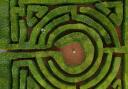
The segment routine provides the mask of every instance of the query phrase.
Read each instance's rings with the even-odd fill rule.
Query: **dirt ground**
[[[67,45],[61,48],[60,49],[60,50],[62,53],[64,57],[65,63],[72,66],[78,65],[82,63],[84,59],[85,54],[84,51],[84,50],[80,44],[81,43],[73,43],[68,45]]]

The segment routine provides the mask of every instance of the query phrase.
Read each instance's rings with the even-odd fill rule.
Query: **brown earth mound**
[[[75,66],[73,65],[77,65],[81,64],[84,59],[85,53],[84,55],[84,51],[81,45],[79,44],[81,43],[72,43],[72,44],[64,46],[65,47],[60,48],[60,50],[62,53],[64,57],[65,63],[72,66],[72,65]]]

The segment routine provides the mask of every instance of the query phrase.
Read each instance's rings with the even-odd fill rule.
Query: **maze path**
[[[122,23],[128,23],[124,19],[126,18],[124,14],[128,14],[122,9],[126,9],[125,5],[127,2],[120,0],[109,1],[101,0],[53,0],[11,0],[7,3],[9,3],[9,26],[8,36],[3,34],[4,32],[0,33],[0,35],[4,35],[7,39],[1,39],[0,46],[1,51],[0,56],[1,58],[0,63],[2,63],[2,60],[9,61],[8,69],[10,70],[10,85],[7,86],[11,89],[127,89],[127,73],[125,73],[127,70],[126,66],[127,52],[128,54],[126,43],[127,45],[127,33],[126,29],[127,25]],[[74,64],[66,63],[66,61],[75,61],[73,62],[81,60],[80,64]],[[78,55],[79,52],[82,59],[75,58],[76,53]],[[69,47],[66,53],[70,55],[68,58],[65,53],[66,47]],[[78,47],[73,48],[73,44],[78,44]],[[83,51],[84,56],[81,54],[82,52],[79,48],[79,45]],[[1,89],[1,84],[0,88]]]

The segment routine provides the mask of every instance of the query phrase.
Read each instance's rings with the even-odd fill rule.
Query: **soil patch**
[[[60,49],[60,50],[62,53],[64,57],[65,63],[69,65],[74,65],[72,66],[77,65],[78,65],[82,63],[84,59],[85,53],[84,55],[84,50],[81,45],[80,43],[74,43],[67,45],[61,48]]]

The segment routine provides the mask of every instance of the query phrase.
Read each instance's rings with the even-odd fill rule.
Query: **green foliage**
[[[128,77],[127,57],[128,49],[127,45],[128,39],[128,33],[127,29],[128,21],[128,14],[126,10],[124,10],[128,8],[128,0],[123,1],[121,0],[59,0],[1,0],[0,3],[0,73],[0,89],[78,89],[91,89],[109,89],[110,86],[114,89],[128,89]],[[64,60],[63,54],[59,51],[54,49],[55,47],[60,48],[76,42],[80,44],[84,50],[85,55],[84,60],[80,65],[74,66],[67,65]]]

